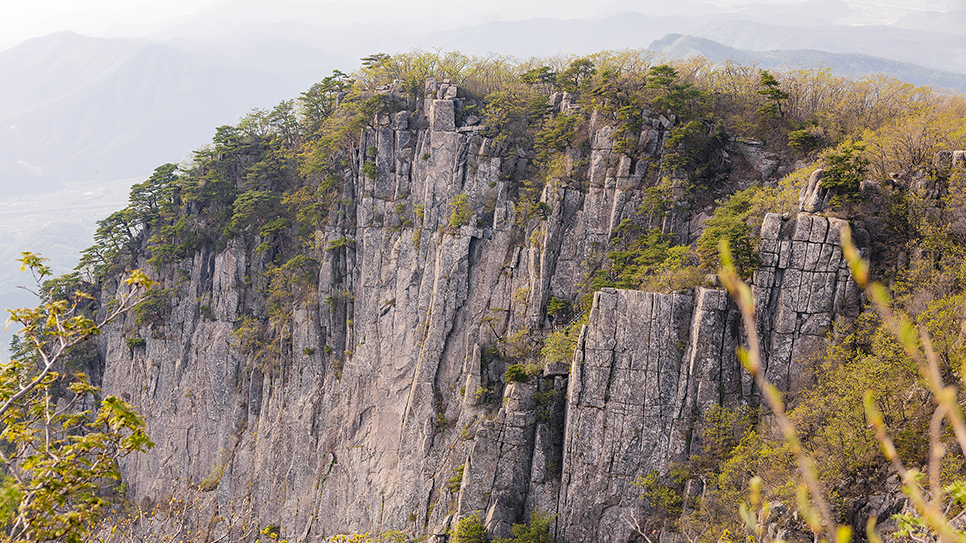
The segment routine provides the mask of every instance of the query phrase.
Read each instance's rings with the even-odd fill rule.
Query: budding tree
[[[2,467],[0,486],[0,538],[6,541],[80,541],[106,505],[107,485],[119,479],[117,459],[133,452],[142,452],[153,446],[145,431],[145,423],[132,406],[115,396],[101,398],[84,373],[66,371],[64,362],[73,350],[92,336],[99,334],[105,325],[131,309],[154,283],[140,270],[132,271],[124,282],[130,291],[118,297],[98,316],[93,315],[93,296],[79,291],[63,300],[51,290],[51,271],[41,256],[23,252],[21,271],[31,271],[37,286],[38,307],[9,310],[9,322],[22,326],[16,337],[10,361],[0,366],[0,460]]]

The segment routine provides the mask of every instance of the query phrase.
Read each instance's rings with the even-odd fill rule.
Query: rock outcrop
[[[698,450],[696,422],[712,406],[758,405],[760,397],[738,362],[734,351],[742,342],[739,313],[724,291],[701,288],[692,293],[659,294],[631,291],[597,292],[591,319],[581,337],[570,375],[562,483],[558,509],[558,535],[566,541],[628,541],[637,516],[641,515],[640,490],[631,484],[651,471],[666,472],[671,463],[685,460]],[[762,229],[762,261],[753,281],[767,379],[787,391],[795,388],[806,375],[806,358],[823,348],[833,319],[855,317],[859,309],[858,293],[846,270],[839,246],[839,231],[844,221],[803,214],[796,220],[784,220],[777,214],[768,214]]]
[[[637,216],[650,168],[655,168],[671,121],[661,117],[640,131],[640,157],[613,152],[612,128],[592,120],[590,156],[569,158],[587,165],[585,182],[564,175],[548,182],[541,199],[549,209],[545,222],[513,204],[507,173],[525,168],[531,157],[525,149],[509,154],[481,135],[477,118],[463,117],[456,87],[430,81],[421,107],[386,117],[365,132],[354,159],[357,173],[371,157],[375,177],[360,173],[348,183],[333,221],[314,237],[325,248],[315,289],[297,294],[288,339],[258,347],[272,354],[260,356],[246,342],[245,329],[266,322],[270,310],[261,289],[266,261],[253,250],[255,241],[238,236],[221,251],[206,249],[162,271],[178,279],[162,320],[137,323],[133,317],[112,327],[99,342],[106,364],[102,388],[141,407],[156,446],[150,453],[125,459],[120,467],[134,503],[148,506],[185,492],[209,495],[208,527],[216,536],[243,524],[279,527],[281,539],[315,541],[331,534],[396,529],[442,537],[460,516],[478,512],[492,534],[503,535],[537,508],[555,515],[558,541],[626,541],[630,530],[625,520],[643,513],[634,480],[688,456],[695,444],[695,421],[712,405],[758,404],[758,393],[741,372],[733,351],[743,341],[736,311],[723,291],[705,288],[669,294],[606,289],[597,293],[571,367],[553,363],[528,382],[505,383],[506,360],[489,349],[500,344],[526,358],[531,345],[511,339],[518,330],[550,331],[544,308],[551,297],[575,301],[582,281],[622,220]],[[833,320],[854,314],[858,300],[837,246],[841,221],[803,213],[796,220],[768,214],[762,227],[761,260],[754,282],[769,379],[787,389],[803,378],[800,361],[820,347]],[[655,225],[685,241],[695,237],[687,211],[679,208]],[[465,224],[451,224],[451,201],[464,197],[474,214]],[[146,339],[145,347],[129,348],[124,340],[134,334]],[[576,108],[564,94],[556,104],[562,115]],[[120,284],[105,288],[105,297],[124,290]]]

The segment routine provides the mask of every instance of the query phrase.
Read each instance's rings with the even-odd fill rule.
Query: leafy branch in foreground
[[[0,539],[7,541],[80,541],[106,504],[104,483],[120,479],[116,459],[132,452],[142,452],[154,445],[146,435],[144,422],[131,405],[113,396],[97,400],[99,390],[91,385],[86,375],[62,373],[65,359],[85,340],[100,333],[104,326],[132,308],[154,283],[140,270],[132,271],[124,282],[130,290],[116,299],[98,321],[88,315],[94,297],[79,291],[68,299],[58,299],[54,289],[43,292],[53,282],[44,280],[52,274],[42,257],[32,253],[22,253],[22,271],[30,269],[38,288],[34,293],[41,301],[40,307],[9,310],[8,323],[20,324],[10,362],[0,365],[0,432],[3,479],[0,483]]]
[[[903,490],[917,513],[896,515],[900,525],[900,533],[948,543],[966,543],[966,533],[954,527],[947,515],[966,506],[966,482],[957,479],[947,486],[941,485],[942,462],[948,448],[943,439],[949,439],[950,428],[956,447],[966,452],[966,426],[956,387],[944,385],[938,356],[925,325],[917,327],[906,317],[892,310],[890,299],[884,287],[869,280],[868,264],[861,258],[851,239],[850,229],[846,226],[841,231],[842,252],[850,267],[853,279],[871,301],[887,328],[896,336],[907,356],[914,362],[931,393],[936,406],[929,425],[929,448],[927,474],[923,475],[916,469],[906,467],[900,457],[892,438],[887,433],[883,415],[877,408],[871,391],[866,391],[864,398],[866,417],[874,428],[885,457],[895,468],[903,483]],[[749,349],[738,348],[738,356],[744,367],[753,377],[796,459],[804,482],[798,489],[799,511],[819,540],[835,543],[849,543],[852,528],[835,525],[819,482],[814,461],[803,449],[793,426],[786,414],[779,391],[765,379],[761,366],[752,292],[736,272],[727,244],[723,239],[720,248],[723,265],[720,274],[723,283],[737,303],[748,335]],[[745,525],[757,540],[767,540],[764,530],[769,513],[769,504],[760,502],[762,480],[756,476],[750,482],[752,508],[742,502],[739,513]],[[875,517],[867,525],[867,537],[871,543],[883,543],[875,531]]]
[[[765,378],[760,356],[760,343],[757,332],[753,294],[748,286],[744,283],[736,270],[727,238],[722,238],[719,243],[719,253],[722,264],[720,275],[722,283],[735,300],[741,312],[743,324],[748,335],[748,349],[738,347],[738,358],[747,372],[751,375],[762,394],[795,458],[804,481],[797,489],[799,510],[810,529],[824,541],[835,543],[848,543],[851,535],[850,529],[844,526],[836,527],[819,481],[817,469],[811,457],[804,451],[793,424],[787,415],[780,391]],[[761,519],[768,517],[768,504],[759,513],[753,512],[743,502],[739,511],[743,519],[755,533],[760,532]],[[752,484],[753,498],[758,494]]]
[[[892,464],[903,482],[903,489],[920,516],[899,515],[900,527],[907,531],[913,530],[917,527],[930,531],[944,543],[966,542],[966,533],[954,528],[946,516],[949,511],[949,498],[966,506],[966,481],[955,481],[945,487],[940,484],[941,462],[948,449],[941,439],[947,433],[946,423],[950,426],[956,443],[961,451],[966,451],[966,426],[956,387],[944,385],[939,365],[939,358],[933,346],[932,339],[924,326],[915,327],[907,318],[892,311],[888,294],[882,285],[869,281],[868,264],[861,259],[851,240],[850,232],[845,228],[842,233],[844,255],[850,266],[853,277],[875,306],[887,327],[900,341],[906,353],[914,362],[931,393],[937,406],[930,421],[929,436],[929,458],[927,472],[928,487],[924,489],[920,483],[921,475],[918,470],[907,468],[899,457],[892,439],[886,432],[883,418],[869,393],[865,395],[866,414],[874,427],[885,456]],[[870,541],[877,543],[881,542],[870,529]]]

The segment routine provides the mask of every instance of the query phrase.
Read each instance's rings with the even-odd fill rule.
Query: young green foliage
[[[852,202],[860,200],[860,185],[865,176],[869,161],[862,156],[865,146],[862,142],[848,140],[835,149],[827,152],[822,157],[825,163],[824,174],[820,186],[834,192],[831,201],[834,204],[840,204],[846,201]]]
[[[486,528],[478,515],[472,515],[460,519],[450,539],[454,543],[487,543]]]
[[[728,170],[728,165],[721,152],[728,144],[729,138],[722,124],[693,120],[686,124],[675,127],[666,141],[663,162],[664,167],[667,171],[684,173],[694,183],[708,187]]]
[[[454,234],[458,232],[461,226],[468,225],[473,213],[473,211],[469,203],[467,195],[464,192],[455,196],[449,205],[450,209],[450,213],[447,219],[446,231]]]
[[[669,112],[678,116],[686,116],[693,114],[699,101],[707,94],[696,88],[690,83],[679,82],[679,74],[675,68],[666,64],[651,67],[646,76],[646,87],[652,89],[658,89],[658,94],[652,99],[652,103],[660,110]]]
[[[529,382],[530,378],[524,365],[522,364],[512,364],[507,367],[505,374],[506,383],[513,383],[517,382],[522,383]]]
[[[741,277],[749,277],[758,265],[758,259],[756,247],[751,237],[752,228],[746,222],[751,208],[755,189],[751,188],[734,194],[715,210],[713,217],[707,221],[705,229],[697,243],[697,253],[702,265],[709,269],[717,269],[721,262],[719,254],[719,240],[725,240],[730,250],[735,265]]]
[[[504,540],[500,543],[553,543],[554,539],[550,532],[550,525],[553,521],[553,515],[536,509],[531,512],[531,521],[527,524],[513,524],[511,528],[512,539]]]
[[[573,359],[582,326],[587,323],[588,316],[585,312],[581,317],[569,325],[555,331],[548,335],[540,352],[541,357],[545,363],[559,363],[570,364]]]
[[[79,291],[67,298],[56,297],[52,288],[38,307],[10,310],[10,321],[21,325],[10,362],[0,366],[0,420],[3,426],[0,438],[6,443],[0,455],[6,475],[0,483],[0,525],[4,539],[12,541],[81,541],[107,504],[100,491],[105,482],[119,480],[117,459],[133,452],[143,452],[154,445],[146,435],[144,421],[129,404],[113,396],[98,400],[98,391],[83,373],[67,374],[56,370],[73,349],[92,336],[99,334],[104,326],[132,308],[143,292],[155,284],[138,269],[124,283],[129,288],[106,313],[103,319],[96,321],[86,314],[93,297]],[[23,252],[22,269],[29,269],[41,289],[51,272],[40,256]]]

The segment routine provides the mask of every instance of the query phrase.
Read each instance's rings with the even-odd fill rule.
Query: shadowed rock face
[[[316,291],[302,293],[293,315],[291,343],[269,360],[254,361],[233,334],[245,317],[266,318],[266,300],[258,285],[266,265],[244,238],[233,239],[222,252],[203,251],[163,272],[182,277],[165,320],[138,328],[133,317],[108,329],[99,342],[105,360],[104,393],[125,394],[144,412],[155,449],[121,463],[134,502],[148,505],[185,492],[208,501],[198,518],[227,517],[207,525],[215,538],[246,518],[260,526],[279,525],[282,539],[313,539],[337,533],[401,529],[413,534],[442,535],[461,516],[478,512],[493,535],[505,535],[536,508],[555,515],[559,541],[625,541],[631,531],[624,519],[642,514],[634,479],[687,457],[696,444],[694,423],[711,405],[757,404],[757,393],[740,371],[733,350],[742,340],[736,311],[723,291],[708,289],[668,294],[606,289],[596,294],[571,367],[553,363],[526,383],[505,383],[506,362],[489,349],[522,328],[541,330],[548,324],[543,309],[550,296],[575,300],[579,283],[621,220],[637,215],[648,158],[657,157],[671,121],[657,119],[641,134],[643,155],[633,159],[612,151],[611,128],[591,122],[592,146],[587,160],[589,185],[579,190],[564,177],[549,184],[542,197],[552,211],[522,228],[504,174],[526,166],[527,152],[509,156],[479,134],[479,126],[459,126],[456,87],[430,82],[425,105],[381,120],[363,134],[356,172],[375,148],[375,178],[352,176],[335,220],[315,237],[322,242],[351,239],[324,253]],[[853,313],[858,300],[841,260],[836,221],[802,213],[796,222],[769,214],[762,229],[762,265],[754,278],[769,378],[786,389],[802,378],[798,360],[820,347],[832,320]],[[448,225],[451,200],[463,193],[475,215],[457,230]],[[685,240],[693,237],[687,216],[665,218],[662,227]],[[129,349],[123,341],[134,333],[146,339],[145,348]],[[184,490],[201,483],[206,492]]]

